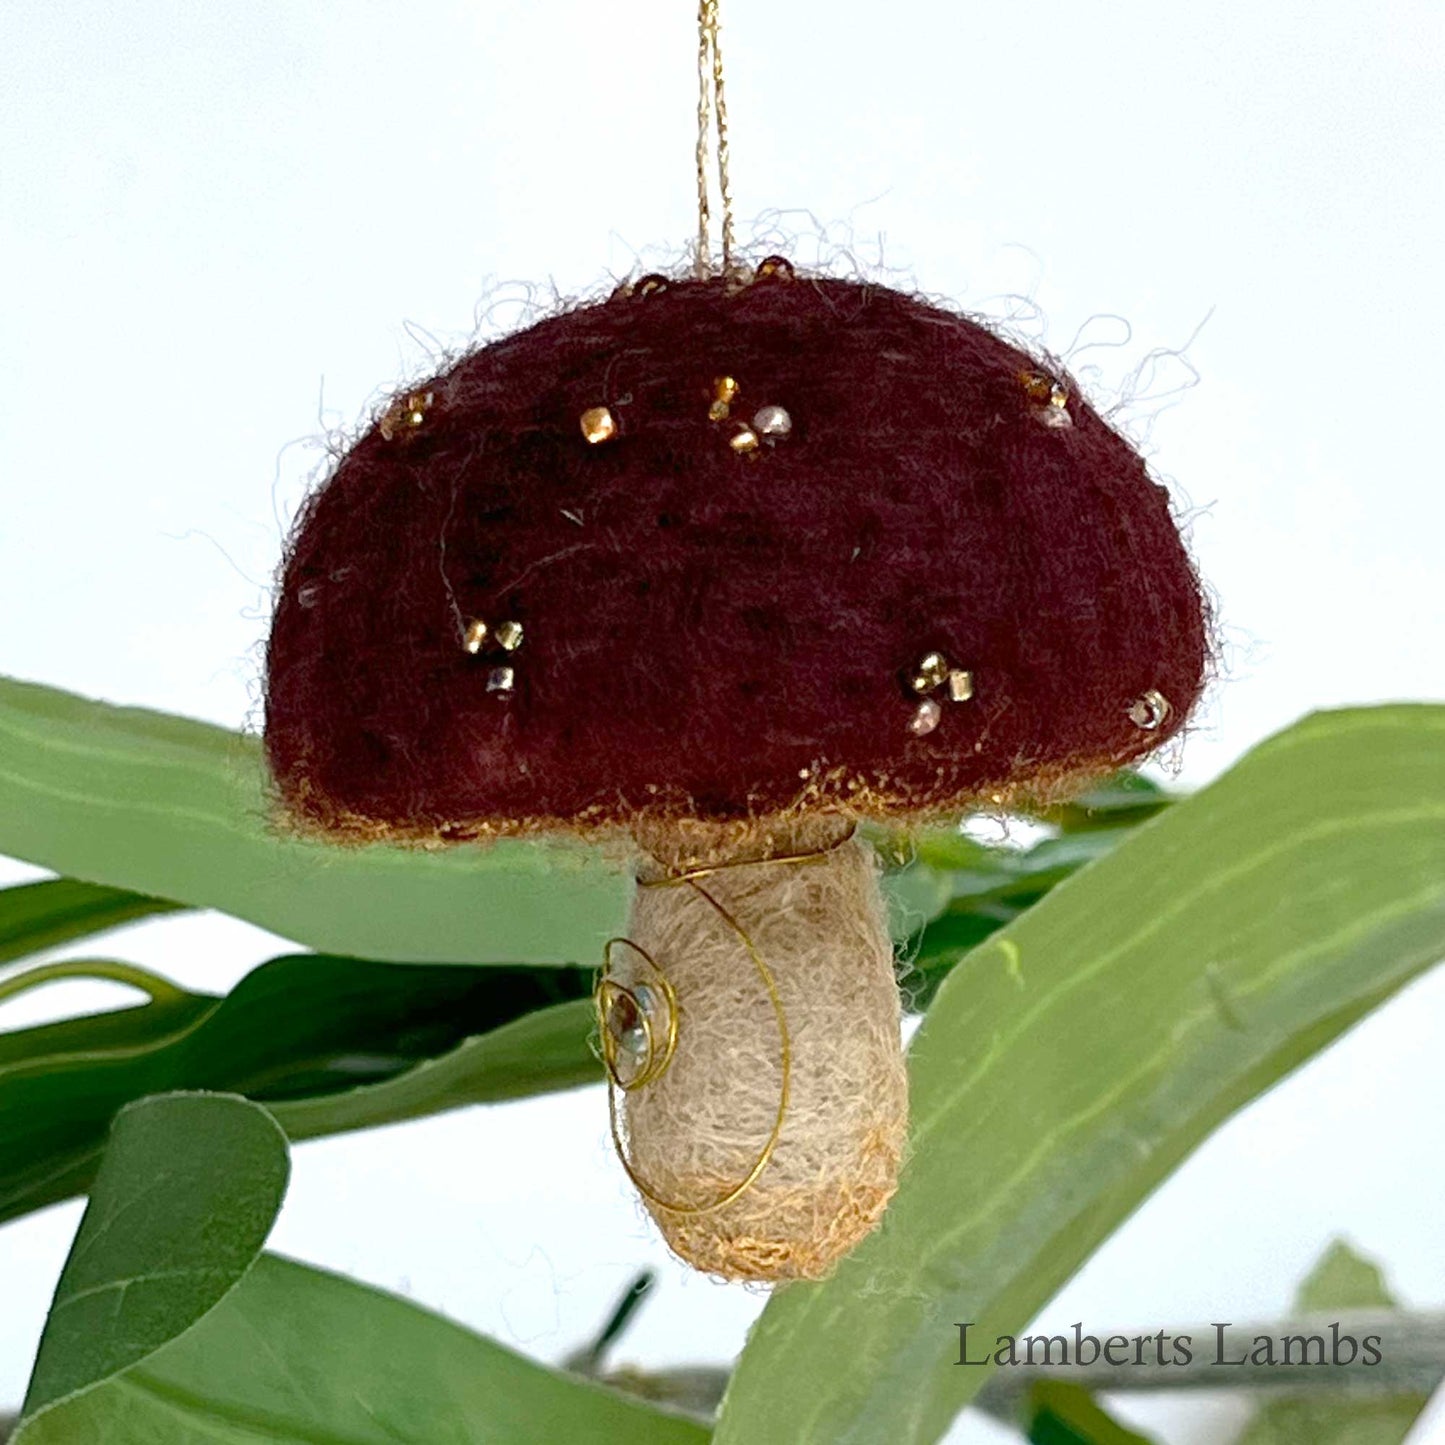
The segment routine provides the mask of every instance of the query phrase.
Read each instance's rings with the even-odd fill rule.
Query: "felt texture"
[[[1183,725],[1201,690],[1208,654],[1206,606],[1165,495],[1139,456],[1062,376],[970,319],[883,286],[778,273],[741,285],[720,278],[644,285],[550,318],[460,359],[363,434],[304,508],[287,549],[267,656],[266,750],[292,818],[337,837],[445,842],[542,827],[587,830],[688,817],[744,823],[820,810],[844,816],[926,815],[1055,790],[1140,758]],[[937,727],[916,737],[911,672],[932,649],[974,675],[972,699],[941,703]],[[792,435],[741,453],[729,443],[739,425],[770,404],[787,409]],[[472,619],[523,624],[515,652],[463,646]],[[1170,701],[1170,715],[1153,731],[1130,720],[1130,704],[1153,689]],[[616,436],[589,445],[578,419],[595,406],[610,411]],[[726,421],[708,419],[717,376],[740,385]],[[1064,386],[1071,426],[1048,426],[1048,384]],[[488,690],[499,666],[511,667],[513,690]]]
[[[769,856],[825,847],[803,862],[766,861],[721,869],[698,879],[699,886],[737,921],[773,976],[785,1018],[789,1043],[788,1100],[775,1148],[757,1179],[730,1203],[692,1214],[665,1205],[703,1206],[721,1199],[747,1177],[777,1125],[784,1057],[776,1010],[739,931],[688,883],[637,889],[628,936],[654,958],[676,992],[678,1023],[676,1051],[661,1076],[625,1094],[627,1146],[633,1168],[654,1197],[644,1200],[671,1248],[694,1267],[726,1278],[765,1281],[822,1277],[877,1224],[895,1190],[907,1131],[907,1082],[901,1043],[901,1011],[890,942],[871,849],[853,837],[826,844],[814,820],[744,856]],[[730,856],[726,845],[701,853],[696,832],[650,840],[670,868],[644,867],[642,877],[666,876],[675,863]]]

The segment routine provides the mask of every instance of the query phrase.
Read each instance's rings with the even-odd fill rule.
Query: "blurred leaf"
[[[950,875],[920,862],[915,861],[889,870],[884,874],[890,932],[895,939],[907,939],[914,936],[936,918],[948,905],[952,892]]]
[[[51,1307],[15,1441],[70,1439],[51,1412],[65,1400],[84,1395],[188,1329],[232,1289],[259,1254],[284,1196],[289,1169],[284,1137],[264,1109],[229,1095],[172,1094],[139,1102],[120,1113]]]
[[[1152,1445],[1149,1438],[1120,1426],[1096,1402],[1088,1390],[1077,1384],[1053,1379],[1036,1382],[1030,1391],[1027,1402],[1025,1428],[1030,1445]]]
[[[606,1355],[626,1331],[656,1283],[656,1270],[646,1268],[638,1272],[619,1296],[610,1314],[590,1341],[569,1354],[563,1362],[565,1368],[595,1378],[600,1374]]]
[[[273,960],[248,974],[226,998],[176,991],[160,1003],[0,1035],[0,1221],[84,1190],[97,1163],[111,1118],[130,1099],[177,1088],[225,1090],[267,1101],[294,1138],[358,1128],[474,1102],[554,1089],[601,1078],[599,1066],[587,1047],[591,1001],[591,973],[580,969],[386,964],[323,955],[288,955]],[[493,1033],[515,1019],[528,1024],[498,1040]],[[79,963],[61,968],[96,971],[126,966]]]
[[[1060,883],[1118,845],[1128,828],[1143,820],[1133,816],[1127,825],[1044,840],[1025,850],[989,848],[966,869],[938,877],[952,897],[921,930],[911,947],[902,951],[906,962],[900,977],[910,1008],[921,1013],[928,1007],[939,986],[964,955],[1031,908]]]
[[[1238,1438],[1236,1445],[1403,1445],[1428,1398],[1423,1396],[1379,1399],[1320,1399],[1301,1397],[1274,1400],[1265,1405]]]
[[[1389,1293],[1382,1270],[1377,1264],[1356,1252],[1341,1238],[1332,1242],[1301,1284],[1295,1298],[1296,1311],[1305,1314],[1377,1309],[1388,1310],[1396,1308],[1396,1302]]]
[[[67,878],[11,886],[0,890],[0,964],[102,932],[145,917],[182,910],[182,904]]]
[[[903,832],[868,828],[864,831],[888,866],[913,864],[946,874],[970,870],[987,870],[994,867],[999,856],[1005,851],[1001,846],[981,842],[955,827]]]
[[[59,1408],[23,1432],[23,1445],[349,1445],[678,1445],[706,1445],[710,1433],[700,1424],[540,1364],[401,1299],[273,1255],[265,1255],[232,1293],[187,1333],[90,1394]]]
[[[1039,816],[1068,833],[1133,826],[1155,816],[1180,799],[1139,773],[1125,771],[1062,805],[1042,810]]]
[[[631,887],[623,869],[594,849],[516,840],[431,851],[380,846],[342,847],[297,838],[276,821],[258,739],[197,722],[140,709],[115,707],[37,685],[0,678],[0,852],[88,881],[221,910],[321,951],[391,960],[484,963],[500,957],[523,963],[591,962],[624,921]]]
[[[1394,1397],[1357,1398],[1340,1393],[1304,1392],[1264,1402],[1240,1436],[1236,1445],[1402,1445],[1429,1398],[1424,1392],[1406,1392]],[[1343,1240],[1334,1240],[1295,1293],[1295,1307],[1302,1314],[1339,1315],[1354,1310],[1388,1311],[1396,1308],[1379,1266],[1352,1250]]]
[[[1164,811],[970,955],[944,983],[911,1046],[912,1153],[884,1223],[824,1282],[777,1290],[751,1334],[722,1409],[717,1445],[916,1445],[938,1439],[989,1372],[955,1367],[958,1321],[975,1321],[980,1337],[1019,1332],[1095,1248],[1220,1122],[1313,1054],[1445,953],[1445,707],[1395,706],[1315,714],[1258,747],[1211,787]]]

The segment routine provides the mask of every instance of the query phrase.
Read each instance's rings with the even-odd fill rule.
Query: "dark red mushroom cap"
[[[825,809],[855,816],[911,816],[963,808],[993,794],[1044,793],[1148,753],[1184,723],[1200,692],[1208,654],[1204,602],[1165,496],[1134,449],[1057,374],[973,321],[880,286],[797,277],[764,267],[752,283],[650,281],[487,346],[402,397],[354,446],[303,510],[289,547],[268,650],[266,747],[285,802],[297,819],[341,835],[450,839],[537,827],[582,828],[691,817],[723,821]]]

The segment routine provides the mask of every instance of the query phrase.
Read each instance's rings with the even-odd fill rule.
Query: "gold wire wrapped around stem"
[[[633,1082],[623,1082],[610,1059],[606,1041],[610,1036],[601,998],[608,979],[599,980],[597,999],[603,1041],[604,1062],[608,1067],[609,1121],[615,1150],[624,1170],[640,1193],[655,1206],[677,1216],[695,1216],[718,1210],[735,1201],[754,1184],[768,1163],[780,1140],[790,1098],[791,1084],[791,1041],[785,1011],[774,977],[750,936],[734,916],[698,883],[685,880],[737,934],[747,950],[768,993],[779,1028],[782,1077],[778,1109],[771,1132],[752,1167],[740,1181],[717,1198],[698,1205],[664,1199],[636,1172],[627,1156],[618,1121],[615,1085],[624,1092],[658,1077],[665,1068],[675,1046],[677,1027],[675,995],[656,965],[648,958],[659,979],[666,985],[664,995],[668,1010],[668,1044],[663,1061],[654,1067],[651,1023],[639,1006],[647,1047],[644,1066]],[[624,942],[641,954],[639,946],[624,939],[611,942]],[[638,1007],[635,995],[618,985],[633,1001]]]
[[[604,967],[594,991],[604,1064],[608,1075],[609,1122],[615,1150],[624,1170],[638,1191],[656,1207],[679,1216],[696,1216],[719,1210],[739,1199],[761,1177],[781,1138],[791,1096],[792,1046],[786,1012],[773,974],[746,928],[697,880],[732,868],[789,864],[803,865],[826,858],[854,837],[851,827],[842,837],[819,849],[752,859],[733,859],[651,879],[638,878],[637,888],[687,886],[712,907],[743,944],[767,992],[777,1020],[780,1042],[781,1083],[778,1108],[771,1131],[755,1162],[742,1180],[717,1198],[701,1204],[678,1203],[659,1196],[636,1171],[629,1160],[618,1122],[616,1089],[629,1091],[661,1077],[676,1050],[678,1018],[675,992],[654,957],[630,939],[613,937],[604,947]],[[667,1025],[663,1049],[656,1049],[652,1020],[634,991],[610,976],[613,948],[624,944],[645,960],[659,986],[666,1008]],[[607,1006],[616,998],[627,997],[642,1023],[645,1043],[644,1062],[636,1073],[624,1081],[616,1061],[616,1042],[608,1025]]]
[[[655,878],[639,878],[636,884],[640,888],[677,886],[735,868],[791,864],[804,864],[823,860],[853,839],[858,828],[854,824],[838,838],[822,847],[803,851],[752,858],[731,859],[687,869]]]

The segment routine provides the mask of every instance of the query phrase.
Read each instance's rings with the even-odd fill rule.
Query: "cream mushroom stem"
[[[626,991],[601,989],[607,1046],[624,1084],[615,1123],[623,1161],[672,1249],[699,1269],[730,1278],[769,1281],[821,1277],[878,1223],[895,1189],[907,1129],[907,1090],[901,1043],[901,1008],[876,861],[847,823],[827,817],[750,830],[689,823],[640,831],[644,854],[625,948],[613,949],[608,977]]]

